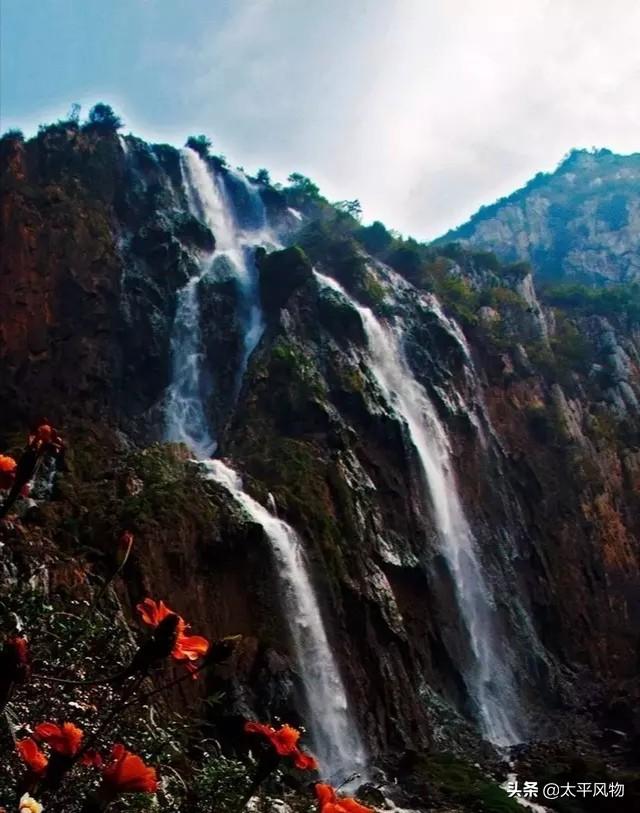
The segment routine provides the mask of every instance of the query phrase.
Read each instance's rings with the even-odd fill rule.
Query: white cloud
[[[138,53],[131,54],[132,76],[138,88],[114,87],[128,122],[148,135],[181,142],[189,132],[208,132],[218,150],[250,169],[265,166],[281,179],[294,170],[310,175],[330,199],[360,197],[367,219],[380,218],[392,227],[428,239],[463,221],[479,206],[513,190],[538,171],[552,168],[572,146],[605,146],[624,153],[640,149],[640,111],[636,94],[640,83],[640,4],[635,0],[321,0],[222,0],[176,4],[168,0],[146,5],[150,27],[139,35]],[[192,16],[185,27],[186,6]]]
[[[424,237],[434,236],[468,216],[478,206],[512,190],[540,169],[550,169],[572,146],[605,146],[628,152],[640,148],[640,114],[635,93],[640,84],[640,5],[634,0],[521,0],[518,4],[501,0],[394,0],[325,0],[314,5],[286,0],[240,3],[223,27],[207,32],[194,55],[192,99],[208,112],[212,132],[249,166],[264,164],[283,174],[295,169],[313,176],[330,197],[360,197],[367,217],[380,217],[390,225]]]

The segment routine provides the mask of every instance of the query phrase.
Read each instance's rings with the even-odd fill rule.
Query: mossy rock
[[[305,350],[303,345],[291,340],[284,336],[279,336],[272,348],[270,363],[270,379],[271,385],[276,387],[285,400],[297,413],[308,407],[311,401],[323,401],[326,394],[326,388],[323,380],[318,371],[314,358]]]
[[[362,279],[358,288],[358,292],[363,302],[370,307],[374,308],[378,307],[384,302],[386,295],[386,290],[375,274],[368,268],[363,275]]]
[[[345,571],[341,547],[343,536],[335,515],[336,477],[332,475],[331,466],[323,450],[311,442],[274,435],[261,436],[260,447],[245,455],[246,467],[261,486],[273,494],[279,508],[296,529],[306,538],[316,540],[326,559],[326,568],[337,581]],[[345,511],[350,507],[345,499]],[[261,496],[255,488],[256,496]]]
[[[438,754],[414,755],[408,773],[408,778],[412,789],[432,799],[463,806],[465,810],[483,811],[485,813],[520,813],[522,807],[497,784],[486,777],[479,768],[452,754]]]
[[[339,343],[348,346],[351,342],[363,347],[366,343],[366,338],[360,314],[336,292],[329,288],[321,287],[318,296],[318,312],[321,323]]]

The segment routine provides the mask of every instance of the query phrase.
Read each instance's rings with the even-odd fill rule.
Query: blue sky
[[[513,190],[539,170],[551,169],[574,146],[605,146],[624,153],[640,149],[640,106],[636,105],[640,76],[640,3],[631,0],[423,0],[17,0],[0,0],[0,112],[3,130],[17,125],[29,133],[41,123],[63,116],[73,101],[83,103],[84,113],[97,99],[111,103],[130,129],[147,138],[181,145],[190,133],[206,133],[231,162],[252,171],[264,165],[281,181],[293,170],[310,175],[330,199],[360,198],[367,221],[376,218],[406,233],[428,239],[463,221],[479,206]]]

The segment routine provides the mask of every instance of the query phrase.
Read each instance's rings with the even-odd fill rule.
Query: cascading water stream
[[[200,261],[200,273],[190,279],[178,294],[176,312],[171,340],[172,380],[168,395],[166,414],[166,436],[168,440],[184,443],[193,449],[198,457],[206,457],[216,448],[204,407],[201,374],[203,359],[200,325],[200,311],[198,297],[198,283],[209,271],[212,260],[212,254],[204,254]],[[227,218],[219,188],[208,172],[205,163],[195,151],[185,148],[181,153],[181,166],[185,190],[190,212],[205,222],[213,231],[215,225],[216,240],[223,240]]]
[[[476,706],[476,716],[486,738],[498,746],[512,745],[522,739],[514,719],[520,710],[511,670],[501,655],[494,617],[494,601],[484,577],[473,536],[462,507],[451,461],[447,435],[427,394],[411,373],[396,333],[379,322],[370,309],[360,305],[332,278],[316,273],[319,282],[344,296],[361,316],[369,347],[369,368],[387,402],[404,422],[419,459],[437,527],[441,549],[453,579],[461,615],[468,633],[474,662],[465,675],[470,695]]]
[[[261,196],[241,172],[228,171],[227,182],[233,190],[233,196],[220,176],[212,174],[204,160],[194,151],[185,148],[181,155],[183,178],[190,211],[210,227],[216,240],[215,252],[202,257],[199,275],[191,279],[179,293],[172,342],[173,381],[169,393],[167,412],[167,436],[169,440],[183,441],[194,450],[211,478],[223,485],[254,520],[262,526],[270,543],[279,573],[284,611],[289,627],[309,714],[309,727],[322,771],[329,779],[342,781],[352,772],[361,770],[365,764],[364,748],[349,712],[346,693],[328,641],[317,600],[305,564],[302,546],[294,530],[244,492],[239,476],[221,461],[210,459],[215,443],[208,426],[202,380],[204,358],[201,343],[198,284],[208,273],[215,273],[219,263],[234,274],[239,293],[238,314],[243,327],[243,347],[238,363],[236,396],[250,355],[260,338],[263,328],[257,276],[251,251],[256,244],[273,244]]]
[[[221,260],[235,278],[238,290],[238,315],[242,326],[243,344],[238,364],[233,396],[237,396],[249,357],[259,340],[263,330],[256,270],[253,263],[252,250],[257,243],[270,243],[270,237],[264,206],[258,192],[240,172],[228,172],[243,192],[243,225],[239,225],[231,198],[221,175],[213,173],[199,154],[186,147],[181,153],[181,166],[185,191],[190,212],[208,225],[214,235],[216,243],[215,251],[201,256],[199,274],[191,278],[178,294],[177,306],[171,343],[172,365],[172,381],[168,393],[166,413],[166,436],[168,440],[183,442],[192,448],[199,458],[206,458],[216,449],[205,407],[206,398],[203,374],[204,352],[202,346],[200,324],[199,283],[208,275],[213,273]]]
[[[242,191],[242,205],[236,208],[236,229],[234,233],[233,246],[226,253],[232,263],[244,272],[237,276],[241,287],[241,317],[244,327],[243,355],[239,367],[236,385],[238,391],[249,359],[260,338],[264,328],[260,303],[257,274],[255,270],[252,254],[255,245],[268,245],[275,246],[274,238],[269,228],[264,204],[258,191],[242,173],[230,169],[229,177]]]
[[[283,608],[293,643],[298,670],[302,679],[309,716],[310,732],[323,775],[334,782],[344,781],[351,773],[361,771],[366,763],[365,751],[349,709],[346,692],[326,634],[316,596],[305,564],[303,548],[295,531],[245,492],[239,475],[220,460],[210,460],[203,463],[212,479],[224,486],[253,519],[262,526],[270,543],[280,577]]]

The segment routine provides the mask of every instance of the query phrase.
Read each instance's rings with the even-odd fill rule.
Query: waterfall
[[[183,442],[193,449],[199,458],[205,458],[215,450],[215,441],[205,409],[206,395],[203,376],[204,358],[200,325],[199,282],[222,267],[233,275],[238,289],[238,316],[242,327],[243,345],[238,364],[233,395],[237,397],[248,360],[262,334],[263,325],[259,299],[258,280],[253,260],[254,245],[272,242],[263,203],[257,190],[242,173],[229,171],[228,175],[242,191],[242,210],[236,213],[233,202],[221,173],[213,173],[203,158],[193,150],[186,148],[181,151],[181,165],[184,187],[190,212],[209,226],[214,235],[216,243],[215,252],[201,255],[199,273],[190,279],[179,292],[171,342],[172,382],[168,390],[165,435],[168,440]]]
[[[126,160],[129,156],[129,146],[124,136],[118,133],[118,139],[122,150]]]
[[[191,278],[178,293],[176,313],[171,340],[172,382],[168,392],[166,436],[169,440],[184,443],[194,450],[198,457],[207,457],[215,448],[204,406],[203,385],[201,374],[204,356],[201,339],[198,284],[209,271],[212,263],[212,254],[206,253],[200,259],[199,274]],[[205,163],[195,151],[185,148],[181,153],[181,167],[186,195],[190,212],[208,225],[214,233],[217,242],[223,245],[229,229],[227,210],[217,182],[209,173]]]
[[[346,692],[326,634],[316,596],[306,566],[302,545],[295,531],[245,492],[239,475],[220,460],[211,460],[203,463],[212,479],[225,487],[256,523],[261,525],[270,543],[280,580],[283,609],[293,643],[297,667],[302,680],[309,716],[309,726],[315,752],[324,776],[334,782],[341,782],[352,772],[362,770],[366,762],[365,751],[349,709]]]
[[[485,737],[499,747],[510,745],[522,740],[515,718],[519,716],[519,704],[512,673],[500,650],[501,645],[494,620],[495,602],[484,576],[473,535],[464,513],[459,496],[446,432],[427,394],[414,377],[406,361],[397,332],[380,323],[370,309],[360,305],[333,279],[316,272],[319,282],[344,296],[360,314],[368,341],[370,370],[387,402],[405,424],[418,456],[438,532],[440,547],[454,582],[459,609],[469,637],[473,661],[465,676],[470,696],[476,707],[476,716]]]
[[[250,355],[260,338],[263,328],[257,276],[251,251],[256,244],[276,244],[270,232],[263,202],[255,186],[240,172],[228,170],[225,178],[212,172],[199,154],[189,148],[181,152],[182,174],[189,210],[211,228],[216,241],[215,252],[201,256],[200,273],[190,280],[179,293],[171,344],[173,375],[168,397],[166,434],[168,439],[184,442],[193,449],[212,479],[223,485],[254,520],[262,526],[270,543],[279,574],[284,612],[292,638],[297,666],[302,679],[312,737],[321,768],[328,778],[344,780],[347,774],[361,770],[365,764],[365,751],[349,711],[346,692],[324,628],[319,607],[305,564],[302,545],[294,530],[287,524],[272,513],[244,492],[239,476],[221,461],[209,459],[216,446],[206,416],[202,374],[204,358],[201,339],[198,283],[220,265],[234,275],[239,291],[238,313],[243,329],[243,348],[238,363],[236,396]]]
[[[240,193],[236,195],[236,225],[233,235],[232,244],[225,253],[233,265],[241,271],[238,277],[241,289],[241,305],[240,314],[244,327],[244,340],[243,353],[239,366],[236,389],[239,389],[249,357],[255,348],[262,334],[264,326],[261,313],[257,274],[253,260],[253,248],[257,245],[276,245],[268,225],[265,207],[257,188],[251,184],[243,173],[231,169],[228,174],[229,184],[233,184]]]

